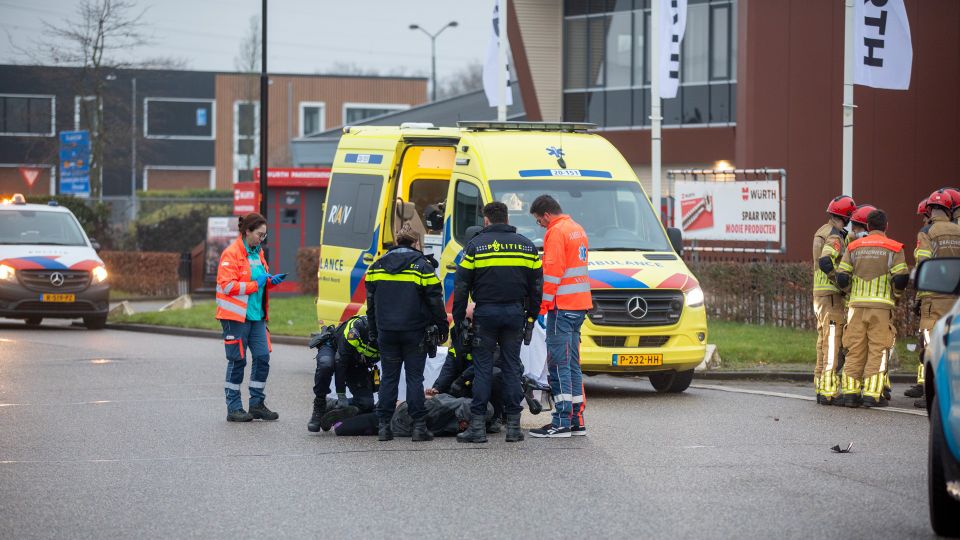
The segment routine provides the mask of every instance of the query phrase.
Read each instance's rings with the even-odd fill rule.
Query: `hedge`
[[[301,292],[304,294],[316,297],[318,293],[318,283],[317,276],[319,261],[320,247],[299,248],[297,255],[297,275]]]
[[[708,317],[720,320],[806,329],[815,328],[816,322],[813,311],[812,294],[812,263],[688,262],[686,262],[700,282],[704,291]],[[914,335],[917,331],[918,321],[912,310],[915,294],[909,287],[897,304],[894,321],[900,336]]]
[[[167,205],[153,212],[141,216],[135,224],[136,238],[139,249],[146,251],[179,252],[189,252],[195,246],[206,239],[207,217],[229,216],[231,212],[229,205],[209,203],[177,203]]]
[[[52,200],[56,201],[59,205],[68,209],[73,213],[89,237],[97,239],[103,245],[107,247],[110,243],[109,225],[111,210],[108,204],[101,202],[65,195],[57,195],[55,196],[30,196],[26,198],[29,203],[40,204],[46,204]]]
[[[102,251],[98,254],[104,262],[109,274],[111,288],[145,296],[160,297],[171,297],[176,296],[178,289],[178,270],[180,258],[180,253],[132,252]]]

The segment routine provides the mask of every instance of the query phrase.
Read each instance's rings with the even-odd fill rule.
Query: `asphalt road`
[[[222,385],[226,365],[218,340],[48,326],[33,331],[17,323],[0,325],[0,538],[258,537],[389,538],[428,537],[771,538],[921,538],[933,536],[928,527],[926,485],[927,418],[898,412],[820,407],[806,400],[738,392],[742,390],[807,396],[804,385],[706,382],[679,395],[657,395],[645,379],[590,378],[587,383],[589,437],[504,444],[501,434],[486,445],[463,445],[450,438],[423,444],[307,433],[312,395],[312,359],[306,347],[275,345],[266,403],[282,415],[277,423],[226,424]],[[853,453],[832,454],[830,446],[853,441]],[[540,425],[543,416],[524,418],[525,425]],[[893,404],[910,407],[902,397]]]

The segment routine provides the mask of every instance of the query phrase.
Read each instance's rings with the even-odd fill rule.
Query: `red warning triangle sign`
[[[27,184],[29,188],[32,188],[36,180],[39,176],[42,170],[38,168],[34,168],[20,167],[19,171],[22,177]]]

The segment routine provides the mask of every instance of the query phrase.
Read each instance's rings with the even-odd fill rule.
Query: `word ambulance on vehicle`
[[[424,251],[436,255],[448,310],[452,307],[453,278],[465,244],[482,223],[481,207],[494,200],[506,203],[511,224],[542,248],[544,231],[528,212],[533,199],[544,193],[554,196],[569,215],[584,228],[589,238],[589,282],[594,306],[582,328],[581,362],[584,373],[647,374],[657,391],[681,392],[689,386],[695,368],[704,358],[707,330],[703,291],[678,254],[682,247],[679,230],[664,230],[630,165],[605,138],[586,132],[593,124],[520,122],[459,122],[457,128],[435,128],[428,124],[346,127],[337,149],[325,205],[318,276],[317,317],[326,324],[341,321],[365,309],[365,273],[370,264],[394,244],[394,234],[406,222],[424,235]]]

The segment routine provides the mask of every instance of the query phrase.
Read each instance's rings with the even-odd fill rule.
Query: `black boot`
[[[497,434],[501,432],[503,424],[499,418],[495,418],[491,420],[490,424],[486,426],[486,434]]]
[[[313,405],[313,412],[310,420],[308,424],[308,432],[319,432],[321,428],[321,419],[326,411],[326,399],[321,397],[315,397]]]
[[[520,414],[505,416],[506,424],[506,436],[505,438],[506,442],[518,442],[524,440],[524,435],[520,425]]]
[[[914,398],[919,398],[923,397],[924,393],[924,384],[915,384],[905,391],[904,392],[904,396]]]
[[[914,407],[922,409],[927,409],[927,403],[924,397],[919,399],[915,400],[914,405]]]
[[[471,415],[470,423],[467,430],[457,435],[458,442],[465,443],[486,443],[487,439],[485,431],[485,419],[483,416],[475,415]]]
[[[273,421],[279,419],[279,414],[267,408],[264,401],[258,404],[250,406],[250,413],[254,419],[259,419],[267,421]]]
[[[869,408],[884,407],[888,406],[888,401],[881,396],[879,400],[870,396],[864,396],[862,399],[862,406]]]
[[[383,421],[381,420],[378,427],[378,441],[388,441],[393,440],[393,433],[389,422]]]
[[[242,409],[233,410],[228,412],[227,419],[228,422],[248,422],[253,420],[253,416],[248,413]]]
[[[857,394],[844,394],[842,402],[845,407],[858,408],[861,404],[861,396]]]
[[[431,431],[427,429],[426,421],[422,419],[414,421],[413,431],[411,440],[414,442],[430,441],[434,439],[434,436]]]

